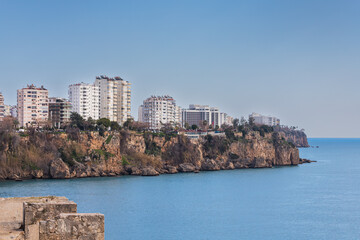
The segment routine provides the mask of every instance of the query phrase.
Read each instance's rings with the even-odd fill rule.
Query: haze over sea
[[[31,180],[20,182],[0,182],[0,197],[54,195],[65,196],[77,203],[79,212],[98,212],[105,213],[106,239],[309,239],[359,239],[360,235],[360,139],[310,139],[309,144],[320,148],[309,148],[300,150],[301,157],[319,161],[294,167],[284,167],[268,169],[250,169],[168,175],[162,175],[158,177],[143,177],[125,176],[109,178],[97,178],[58,180]]]

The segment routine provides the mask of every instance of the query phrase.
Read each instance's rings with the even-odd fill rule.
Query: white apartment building
[[[84,119],[88,119],[90,117],[95,120],[99,119],[99,109],[100,103],[99,92],[99,88],[93,84],[81,83],[77,83],[79,84],[74,84],[70,85],[68,90],[69,100],[71,104],[71,112],[75,112],[81,115]]]
[[[17,101],[18,119],[20,127],[28,127],[34,125],[42,126],[46,124],[48,120],[48,113],[49,109],[48,100],[48,90],[43,87],[37,88],[33,85],[29,85],[25,88],[17,90]]]
[[[275,117],[269,116],[265,116],[257,113],[253,113],[248,117],[254,119],[254,123],[260,125],[264,125],[273,126],[280,125],[280,119],[279,119]]]
[[[143,105],[139,106],[139,121],[141,121],[149,124],[149,128],[153,130],[159,130],[165,124],[169,124],[169,123],[174,125],[179,124],[181,125],[180,116],[181,108],[176,105],[176,101],[170,96],[152,96],[143,101]]]
[[[4,98],[1,92],[0,93],[0,120],[1,122],[6,115],[6,107],[4,103]]]
[[[195,125],[200,126],[203,121],[207,121],[208,124],[213,126],[214,127],[218,126],[220,127],[225,123],[227,115],[225,113],[221,113],[218,108],[212,107],[208,105],[201,105],[191,104],[190,106],[189,104],[189,109],[183,109],[182,112],[182,121],[183,127],[184,127],[186,123],[190,126]]]
[[[106,76],[100,76],[95,79],[95,85],[99,90],[99,97],[100,101],[99,110],[99,118],[106,118],[112,121],[115,121],[122,125],[126,121],[131,117],[131,83],[128,82],[119,77],[110,78]]]

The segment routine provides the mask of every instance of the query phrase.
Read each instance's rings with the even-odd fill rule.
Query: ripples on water
[[[300,149],[301,157],[317,160],[319,162],[292,167],[283,167],[268,169],[251,169],[166,175],[155,177],[143,177],[127,176],[108,178],[96,178],[61,180],[32,180],[20,182],[0,182],[0,197],[52,195],[65,196],[77,203],[79,212],[99,212],[105,214],[106,228],[106,239],[276,239],[360,239],[360,139],[310,139],[310,144],[321,148]]]

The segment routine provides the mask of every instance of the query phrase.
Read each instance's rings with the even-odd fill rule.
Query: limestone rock
[[[153,167],[146,167],[142,169],[142,174],[140,175],[145,176],[157,176],[159,175],[159,171],[158,173]]]
[[[53,160],[50,165],[50,175],[52,178],[56,178],[60,179],[65,178],[70,178],[70,174],[69,167],[61,160],[63,159],[58,158],[54,160]]]
[[[179,171],[182,172],[194,172],[196,169],[194,165],[190,163],[182,163],[184,164],[180,164],[179,167]]]
[[[177,168],[173,166],[166,166],[167,173],[172,174],[174,174],[178,172]]]
[[[32,177],[38,179],[42,178],[44,174],[43,171],[44,170],[33,170],[31,173]]]
[[[201,168],[201,170],[206,171],[215,171],[220,170],[220,166],[219,165],[215,160],[211,159],[207,159],[202,163]]]

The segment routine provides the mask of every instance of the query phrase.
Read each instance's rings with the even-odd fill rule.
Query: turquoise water
[[[156,177],[138,177],[128,176],[109,178],[97,178],[62,180],[32,180],[20,182],[0,182],[0,197],[51,195],[65,196],[77,203],[79,212],[100,212],[105,214],[106,228],[106,239],[264,239],[360,239],[360,139],[310,139],[310,145],[320,146],[320,148],[301,149],[301,157],[317,160],[319,162],[299,166],[268,169],[251,169],[167,175]]]

